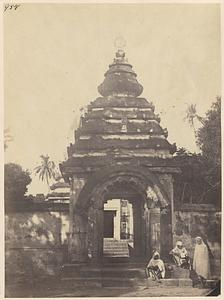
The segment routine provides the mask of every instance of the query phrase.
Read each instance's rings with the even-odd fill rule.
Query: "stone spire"
[[[168,135],[167,129],[163,129],[160,124],[160,117],[154,112],[155,108],[153,103],[144,98],[138,97],[144,88],[136,81],[136,75],[131,66],[126,60],[125,53],[119,46],[113,62],[106,73],[104,82],[97,88],[102,96],[97,98],[89,104],[85,112],[81,118],[80,126],[75,132],[75,142],[68,147],[68,160],[60,166],[63,176],[70,176],[69,174],[75,170],[81,170],[80,173],[87,169],[92,172],[92,170],[113,164],[125,162],[125,164],[131,164],[157,166],[169,163],[164,160],[172,158],[172,155],[176,150],[175,144],[171,145],[167,139]],[[170,163],[172,166],[172,159]]]
[[[131,63],[129,64],[124,52],[123,47],[125,46],[125,42],[121,38],[115,40],[115,45],[117,49],[113,63],[109,65],[109,70],[104,74],[105,78],[102,84],[98,86],[98,91],[103,97],[114,96],[137,97],[142,93],[143,89],[142,85],[138,83],[137,78],[136,80],[137,74],[133,71]]]

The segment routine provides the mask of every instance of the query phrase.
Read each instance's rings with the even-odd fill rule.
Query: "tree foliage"
[[[181,170],[181,173],[175,176],[174,188],[175,186],[175,199],[180,203],[198,203],[202,201],[201,196],[206,187],[206,185],[203,174],[204,172],[204,165],[203,160],[201,154],[192,153],[188,151],[184,148],[181,148],[177,150],[175,157],[174,155],[174,160]]]
[[[197,130],[196,135],[197,143],[201,150],[201,154],[191,153],[181,147],[176,153],[174,159],[180,167],[182,172],[182,173],[175,177],[175,196],[178,202],[184,203],[210,203],[220,207],[221,201],[221,98],[217,97],[216,102],[212,104],[211,109],[208,110],[204,119],[203,117],[202,127]],[[194,116],[196,113],[196,109],[193,109]]]
[[[211,109],[206,113],[206,117],[204,120],[204,125],[198,130],[197,135],[197,143],[202,151],[202,155],[206,169],[204,174],[208,187],[208,192],[214,197],[219,198],[221,203],[221,97],[217,97],[216,102],[213,103]]]
[[[202,155],[211,169],[218,170],[221,168],[221,98],[218,96],[216,102],[213,103],[211,108],[206,114],[206,118],[204,118],[204,125],[198,130],[197,135],[197,143],[200,148],[202,152]]]
[[[5,198],[6,202],[11,201],[21,201],[25,199],[25,194],[27,191],[27,187],[31,182],[31,178],[29,173],[27,170],[23,170],[21,166],[17,164],[11,163],[7,163],[9,164],[5,164],[4,171],[5,180],[4,182]]]
[[[56,173],[55,172],[55,163],[52,161],[51,161],[49,156],[47,155],[42,155],[40,156],[41,160],[41,164],[35,168],[35,173],[38,174],[39,174],[39,177],[43,182],[45,179],[49,188],[49,179],[54,178],[55,178]]]
[[[184,120],[185,122],[186,120],[193,129],[196,136],[197,132],[195,126],[195,120],[199,121],[203,126],[204,124],[204,119],[199,115],[198,115],[196,107],[196,104],[189,104],[187,108],[185,118],[184,116]]]

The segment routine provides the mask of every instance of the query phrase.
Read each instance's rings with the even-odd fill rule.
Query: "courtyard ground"
[[[40,283],[33,285],[28,284],[24,285],[11,285],[7,287],[5,293],[5,297],[13,298],[28,297],[59,297],[57,298],[66,297],[131,297],[170,296],[204,296],[208,295],[209,291],[208,289],[204,289],[189,287],[175,287],[159,286],[147,288],[143,287],[111,288],[89,288],[87,287],[83,288],[71,287],[69,288],[59,284],[53,283],[48,284],[46,283]]]

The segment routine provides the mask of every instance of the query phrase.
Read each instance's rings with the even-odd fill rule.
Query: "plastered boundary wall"
[[[36,208],[22,211],[21,208],[19,211],[13,210],[5,214],[5,260],[6,282],[30,280],[30,278],[40,278],[52,276],[59,276],[61,267],[68,257],[67,248],[69,232],[69,212],[67,207],[62,209],[45,209],[39,210]],[[193,257],[194,249],[194,240],[195,236],[202,236],[207,239],[210,250],[210,255],[212,270],[212,275],[216,277],[220,277],[221,261],[221,246],[220,242],[221,236],[221,213],[214,211],[207,211],[200,206],[197,206],[197,210],[179,210],[174,211],[173,225],[173,233],[174,245],[178,239],[182,241],[187,249],[190,256]]]

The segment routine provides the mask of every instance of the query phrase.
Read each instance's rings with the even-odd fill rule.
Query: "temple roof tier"
[[[67,161],[60,164],[60,168],[64,174],[74,173],[74,169],[77,174],[96,172],[95,171],[105,167],[106,166],[113,166],[118,165],[121,163],[125,165],[126,167],[131,166],[129,167],[137,166],[135,167],[143,166],[160,173],[166,172],[171,173],[180,173],[179,166],[173,161],[172,156],[169,158],[164,158],[160,156],[154,157],[156,156],[147,156],[139,158],[135,156],[130,151],[129,156],[123,157],[115,153],[113,154],[115,155],[95,156],[93,161],[92,155],[86,153],[82,153],[83,156],[81,156],[75,157],[70,157]]]
[[[150,149],[159,150],[164,149],[162,150],[172,151],[173,147],[165,138],[158,137],[154,137],[150,138],[150,137],[146,135],[137,137],[130,138],[130,136],[123,136],[123,138],[119,138],[121,137],[116,135],[107,137],[103,137],[99,135],[95,135],[87,139],[80,139],[74,144],[72,148],[75,152],[78,150],[87,150],[85,151],[94,150],[106,150],[112,148],[129,149]]]
[[[120,96],[112,96],[114,97],[109,96],[107,97],[99,97],[90,103],[90,106],[93,108],[115,107],[126,108],[124,107],[143,108],[151,108],[152,111],[154,111],[155,107],[153,103],[148,101],[144,98],[138,97],[139,98],[134,97]]]
[[[176,150],[175,144],[171,145],[167,139],[168,134],[167,129],[163,129],[160,124],[160,119],[159,115],[155,114],[155,108],[153,103],[148,101],[144,98],[138,97],[144,88],[137,82],[136,75],[132,68],[131,64],[128,63],[123,50],[118,50],[113,63],[109,66],[109,70],[105,74],[105,78],[103,83],[99,86],[98,90],[103,97],[98,97],[87,106],[87,108],[82,110],[79,127],[74,134],[75,142],[67,148],[68,156],[68,160],[61,165],[61,170],[72,168],[78,167],[82,168],[86,163],[97,168],[102,163],[106,164],[112,162],[117,163],[121,160],[127,163],[137,161],[137,164],[146,163],[154,159],[153,165],[156,166],[164,165],[164,160],[171,159],[173,154]],[[162,159],[162,162],[157,159]]]
[[[102,84],[97,88],[100,94],[105,97],[110,96],[114,96],[118,95],[119,96],[138,97],[142,93],[143,89],[142,85],[138,83],[137,78],[136,80],[137,74],[132,70],[132,65],[128,63],[123,50],[118,50],[116,53],[116,57],[111,65],[109,65],[109,70],[104,74],[105,78]]]
[[[83,120],[82,128],[80,128],[76,130],[76,137],[78,137],[82,135],[91,134],[99,134],[103,133],[110,134],[116,134],[120,133],[122,134],[121,130],[123,125],[122,118],[121,120],[117,119],[111,120],[112,119],[107,120],[101,119],[86,119],[88,120]],[[128,119],[126,123],[127,132],[131,134],[136,134],[147,133],[151,135],[163,135],[167,137],[167,132],[164,128],[163,130],[160,125],[154,120],[142,120]]]

